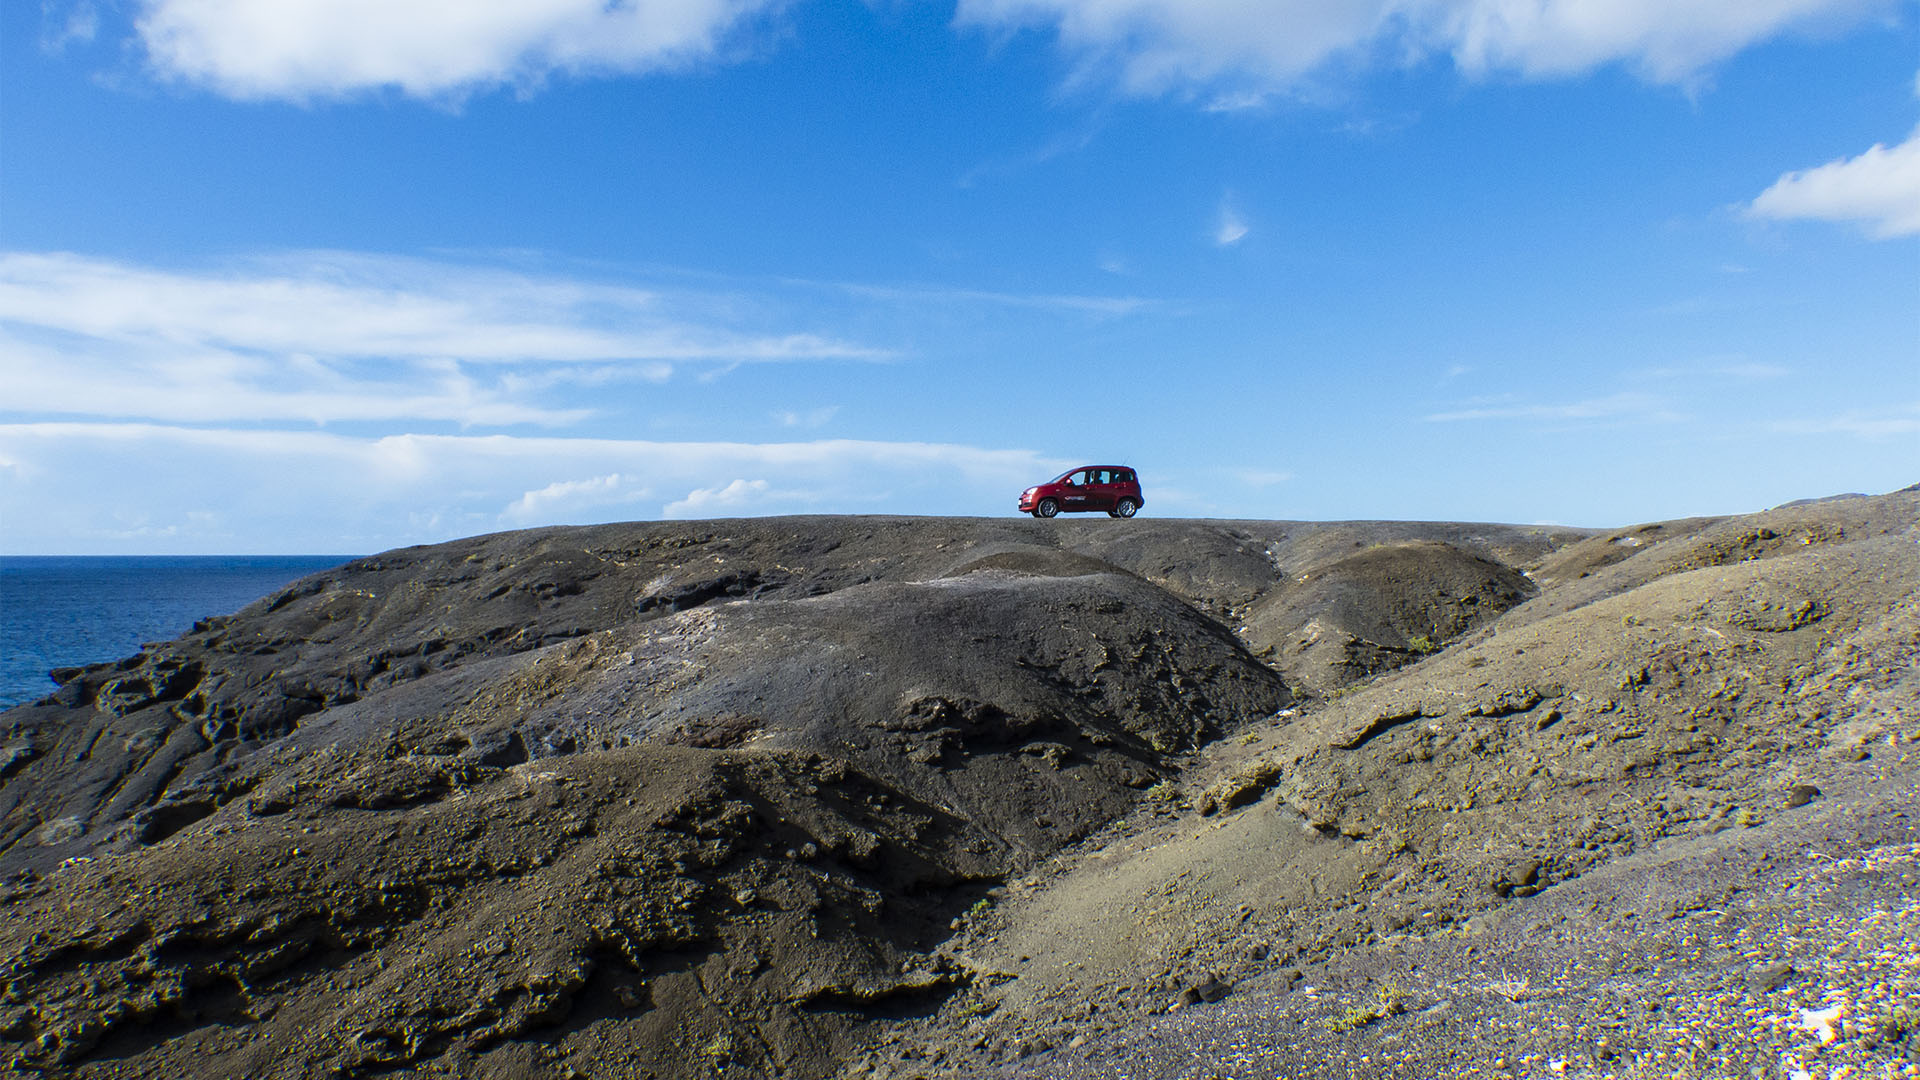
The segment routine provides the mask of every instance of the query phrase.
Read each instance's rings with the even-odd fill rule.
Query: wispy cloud
[[[1105,71],[1132,93],[1156,93],[1226,83],[1235,89],[1201,97],[1205,105],[1241,103],[1263,86],[1296,87],[1327,71],[1349,70],[1379,62],[1413,64],[1433,55],[1450,55],[1457,69],[1472,77],[1511,73],[1539,79],[1575,76],[1608,64],[1622,64],[1649,81],[1679,85],[1697,79],[1701,71],[1751,45],[1803,27],[1845,23],[1895,9],[1894,0],[1769,0],[1747,3],[1683,0],[1673,3],[1514,3],[1507,0],[1357,0],[1345,3],[1293,0],[1253,3],[1242,0],[960,0],[956,20],[963,25],[997,28],[1037,26],[1051,28],[1082,70]]]
[[[1792,368],[1778,363],[1756,362],[1737,357],[1707,359],[1693,364],[1647,368],[1634,373],[1641,378],[1654,379],[1727,379],[1743,381],[1771,381],[1792,375]]]
[[[488,267],[333,252],[286,255],[215,270],[175,271],[68,253],[0,253],[0,366],[10,391],[0,408],[16,414],[116,416],[204,422],[232,419],[330,421],[422,419],[481,425],[572,423],[588,414],[584,408],[541,404],[540,393],[568,383],[665,380],[683,365],[703,369],[743,363],[885,359],[887,351],[796,330],[755,331],[722,323],[734,307],[684,292],[660,292]]]
[[[921,512],[933,505],[955,513],[1004,512],[1014,492],[1065,465],[1031,451],[941,443],[823,440],[761,443],[688,442],[495,435],[348,435],[319,431],[283,431],[129,423],[1,423],[0,545],[14,552],[123,550],[128,529],[169,530],[169,550],[231,551],[236,530],[257,545],[264,536],[281,551],[366,551],[530,525],[719,514],[760,514],[816,506],[866,506],[878,511]]]
[[[424,260],[316,251],[259,259],[217,272],[168,270],[62,253],[0,253],[0,321],[101,339],[352,357],[415,358],[456,357],[469,361],[727,361],[875,357],[879,351],[802,333],[744,334],[687,320],[670,311],[671,298],[653,291]]]
[[[984,180],[1017,174],[1033,167],[1082,150],[1093,144],[1099,132],[1098,121],[1079,128],[1058,134],[1037,148],[1030,151],[984,161],[967,170],[956,181],[956,186],[964,189],[973,188]]]
[[[1882,440],[1900,436],[1920,434],[1920,401],[1881,410],[1858,410],[1822,417],[1807,417],[1778,421],[1771,425],[1772,430],[1789,434],[1816,435],[1841,434],[1869,440]]]
[[[95,5],[87,0],[81,0],[61,13],[49,6],[43,9],[47,17],[41,40],[42,48],[49,52],[58,52],[70,45],[91,42],[99,32],[99,15]]]
[[[1861,154],[1804,170],[1785,173],[1750,203],[1746,210],[1749,216],[1777,220],[1801,219],[1858,224],[1872,237],[1883,239],[1920,235],[1920,128],[1892,147],[1877,143]]]
[[[1214,234],[1215,244],[1223,247],[1236,245],[1249,234],[1249,226],[1230,201],[1223,201],[1218,213]]]
[[[1427,421],[1444,423],[1495,420],[1584,421],[1624,420],[1633,421],[1672,421],[1685,418],[1662,398],[1644,393],[1624,392],[1606,396],[1565,403],[1532,403],[1505,398],[1482,402],[1461,409],[1432,413],[1422,418]]]
[[[787,278],[788,284],[827,288],[862,299],[921,304],[954,305],[980,305],[1066,312],[1102,317],[1126,316],[1163,306],[1161,302],[1148,298],[1124,296],[1099,296],[1047,293],[1017,293],[980,289],[931,285],[882,285],[847,282],[826,282]]]
[[[1263,90],[1243,90],[1219,92],[1209,98],[1204,106],[1204,111],[1216,113],[1240,112],[1263,108],[1268,102],[1270,94]]]
[[[1264,488],[1276,486],[1290,482],[1294,474],[1288,471],[1253,469],[1236,469],[1234,475],[1242,484],[1256,488]]]
[[[820,407],[808,410],[779,410],[774,415],[775,420],[784,427],[815,429],[823,426],[830,422],[840,410],[838,405]]]

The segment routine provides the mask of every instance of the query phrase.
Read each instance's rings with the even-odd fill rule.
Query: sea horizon
[[[169,640],[184,634],[198,619],[229,614],[293,581],[361,556],[354,555],[0,555],[0,710],[38,700],[58,688],[49,675],[53,669],[109,662],[137,654],[145,644]]]

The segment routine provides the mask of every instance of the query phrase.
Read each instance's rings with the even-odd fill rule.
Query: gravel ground
[[[1736,828],[1651,851],[1517,903],[1495,922],[1442,936],[1392,941],[1333,966],[1283,972],[1243,985],[1218,1003],[1193,1005],[1086,1044],[1031,1055],[997,1073],[1022,1080],[1304,1080],[1322,1077],[1760,1077],[1790,1080],[1920,1077],[1920,813],[1914,770],[1890,775],[1864,767],[1832,794],[1753,828]]]

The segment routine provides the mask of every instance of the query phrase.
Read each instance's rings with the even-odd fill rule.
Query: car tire
[[[1042,498],[1033,511],[1034,515],[1039,518],[1053,518],[1059,511],[1059,504],[1054,498]]]
[[[1137,511],[1139,504],[1132,498],[1122,498],[1113,510],[1109,511],[1110,516],[1116,518],[1132,518]]]

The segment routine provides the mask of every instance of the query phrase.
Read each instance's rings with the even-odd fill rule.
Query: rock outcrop
[[[978,1075],[1126,1027],[1173,1002],[1202,1007],[1294,966],[1458,927],[1676,837],[1714,835],[1844,787],[1846,770],[1897,763],[1915,728],[1920,495],[1896,494],[1610,532],[1448,524],[798,518],[543,529],[386,553],[336,568],[117,663],[57,672],[58,693],[0,717],[1,1027],[14,1068],[88,1076],[211,1075],[711,1076]]]

